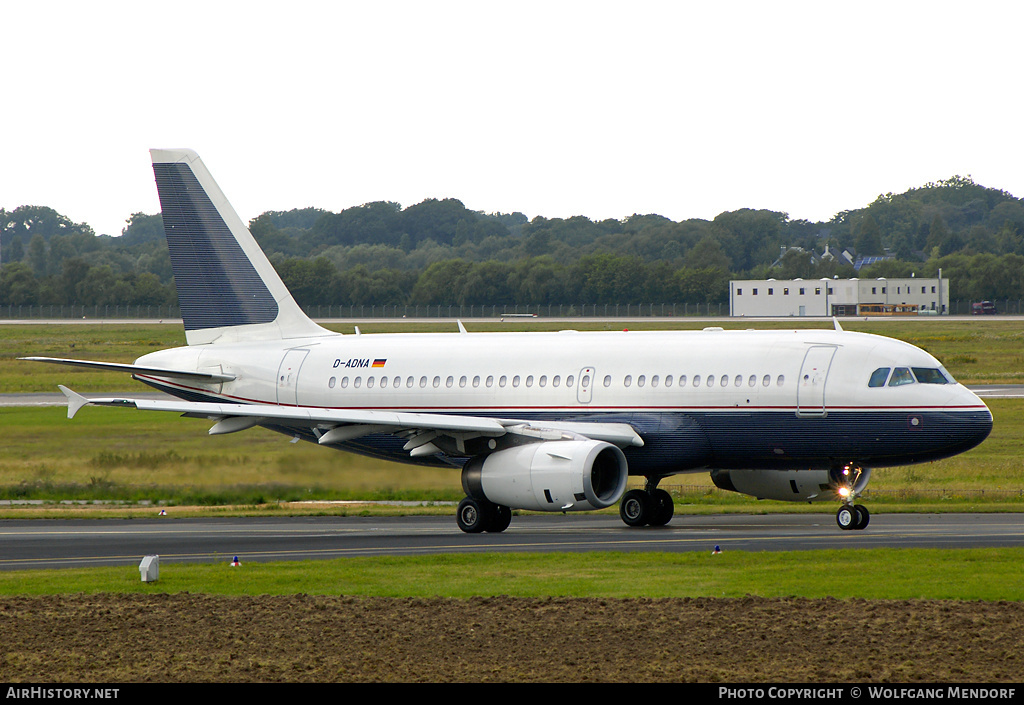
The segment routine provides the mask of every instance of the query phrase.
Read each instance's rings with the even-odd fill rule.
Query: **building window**
[[[752,291],[752,295],[756,296],[757,294],[758,296],[758,290],[757,288],[753,288]]]
[[[737,288],[736,290],[736,294],[737,296],[742,295],[742,288]]]
[[[805,295],[805,290],[802,286],[799,290],[799,294],[802,296],[803,295]]]
[[[768,294],[769,296],[773,295],[773,288],[769,288],[768,290]]]
[[[821,291],[821,288],[819,287],[815,287],[815,296],[820,295]]]
[[[784,295],[789,295],[789,288],[787,287],[785,288],[784,289]]]

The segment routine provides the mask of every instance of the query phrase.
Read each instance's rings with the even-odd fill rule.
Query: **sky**
[[[1021,117],[1023,3],[1016,0],[811,2],[502,1],[246,2],[177,0],[173,3],[13,0],[3,6],[4,39],[0,44],[0,208],[46,205],[102,234],[118,235],[133,212],[159,213],[149,148],[195,148],[245,222],[265,211],[315,207],[336,212],[373,201],[395,201],[407,207],[429,198],[458,198],[471,210],[563,218],[581,215],[596,220],[654,213],[679,221],[744,208],[766,208],[816,222],[868,204],[882,193],[898,193],[958,174],[1024,198],[1024,134]]]

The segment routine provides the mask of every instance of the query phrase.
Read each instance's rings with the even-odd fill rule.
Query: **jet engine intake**
[[[462,469],[462,483],[466,494],[475,499],[484,499],[510,508],[543,511],[581,511],[605,508],[618,502],[625,491],[628,475],[628,466],[623,452],[616,446],[606,442],[588,439],[582,440],[540,442],[511,448],[472,458]]]

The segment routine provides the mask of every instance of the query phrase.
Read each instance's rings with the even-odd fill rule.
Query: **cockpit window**
[[[899,367],[894,370],[891,378],[890,378],[888,386],[898,386],[906,384],[911,384],[915,382],[915,380],[909,368]]]
[[[944,370],[940,368],[925,368],[913,367],[913,373],[919,383],[926,384],[948,384],[953,383],[952,380]]]
[[[869,387],[884,387],[890,371],[889,367],[883,367],[875,370],[871,375],[869,382]]]

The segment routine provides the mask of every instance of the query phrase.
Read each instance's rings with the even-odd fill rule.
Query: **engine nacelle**
[[[590,440],[540,442],[519,446],[472,458],[463,468],[462,483],[467,495],[516,509],[547,511],[581,511],[605,508],[616,503],[625,492],[628,476],[627,460],[619,448],[606,442]]]
[[[711,470],[711,478],[715,485],[721,489],[740,493],[763,499],[800,502],[825,501],[835,501],[837,497],[836,492],[843,481],[837,470],[734,470]],[[859,494],[867,485],[870,475],[870,469],[861,469],[853,487],[854,494]]]

